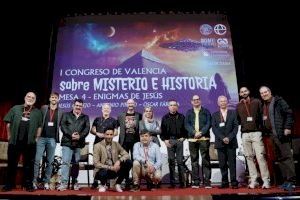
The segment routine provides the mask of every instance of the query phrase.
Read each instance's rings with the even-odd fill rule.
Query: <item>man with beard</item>
[[[73,155],[74,157],[72,164],[72,186],[74,190],[80,190],[77,180],[78,175],[79,171],[80,149],[85,146],[85,139],[89,132],[90,128],[89,116],[82,113],[83,107],[83,99],[75,99],[73,105],[73,111],[64,113],[61,122],[61,131],[63,132],[63,136],[61,140],[62,152],[61,183],[57,190],[62,191],[67,190],[67,185],[69,177],[70,167],[71,162]]]
[[[126,112],[121,113],[118,117],[118,123],[120,127],[119,144],[129,153],[130,151],[131,158],[132,160],[133,156],[133,147],[135,143],[139,141],[139,122],[142,118],[142,114],[135,111],[136,102],[132,99],[128,99],[127,102],[127,106],[128,108]],[[125,189],[130,190],[131,181],[129,179],[129,172],[126,176],[126,182]]]
[[[101,184],[99,187],[99,192],[105,192],[107,188],[106,185],[108,179],[116,179],[116,183],[114,187],[116,192],[123,192],[122,187],[121,189],[121,184],[124,179],[129,172],[132,166],[132,162],[129,158],[129,154],[126,151],[119,143],[112,140],[114,136],[114,129],[110,128],[105,130],[104,137],[105,139],[98,143],[94,146],[93,159],[96,172],[95,176],[97,180],[100,180]]]
[[[8,160],[8,170],[6,183],[2,190],[3,191],[8,191],[12,190],[15,186],[15,182],[17,170],[18,162],[22,154],[23,157],[23,181],[22,183],[26,190],[33,193],[34,189],[32,184],[34,164],[34,160],[36,149],[36,141],[39,136],[40,138],[42,127],[42,114],[40,110],[34,107],[36,100],[36,95],[32,92],[28,92],[24,99],[24,104],[20,105],[16,105],[8,112],[4,118],[4,120],[7,124],[8,148],[7,154]]]
[[[114,136],[118,135],[117,134],[117,120],[111,117],[110,118],[111,108],[110,104],[106,103],[105,102],[102,106],[102,116],[96,118],[94,121],[90,132],[94,135],[95,135],[95,138],[94,145],[100,142],[104,139],[104,131],[109,128],[114,130]],[[94,181],[92,185],[92,189],[96,189],[98,186],[98,180],[94,179]]]
[[[45,176],[43,177],[44,189],[49,190],[50,188],[49,184],[52,173],[53,168],[52,163],[54,160],[56,145],[56,143],[59,143],[59,132],[60,124],[62,113],[58,108],[59,94],[55,92],[51,92],[49,100],[49,105],[42,106],[41,110],[43,114],[43,120],[41,137],[38,138],[36,147],[36,151],[34,169],[33,185],[34,189],[37,189],[39,170],[40,172],[40,163],[45,151],[46,153],[46,161]]]
[[[263,141],[262,132],[262,120],[261,116],[262,112],[260,100],[249,96],[250,92],[247,87],[241,87],[239,94],[241,99],[237,106],[238,119],[241,125],[242,141],[243,146],[249,172],[250,178],[248,187],[252,189],[256,188],[259,184],[258,185],[257,179],[259,175],[256,168],[255,159],[256,159],[260,169],[261,178],[263,182],[262,188],[266,189],[270,188],[270,176],[267,163],[265,157],[266,153]]]

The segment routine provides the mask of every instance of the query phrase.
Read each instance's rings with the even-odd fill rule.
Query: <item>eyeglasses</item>
[[[83,107],[83,105],[77,105],[75,104],[76,107]]]
[[[200,101],[199,97],[198,99],[192,99],[192,101]]]

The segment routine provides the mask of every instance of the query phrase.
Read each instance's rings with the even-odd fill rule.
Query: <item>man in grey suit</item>
[[[128,108],[126,112],[122,112],[118,117],[118,124],[120,127],[119,142],[122,147],[129,153],[130,150],[131,160],[133,157],[133,148],[134,144],[140,140],[139,135],[139,122],[142,118],[142,114],[135,111],[136,103],[133,99],[128,99],[127,102],[127,108]],[[129,173],[127,174],[125,178],[126,178],[126,184],[125,189],[130,190],[130,186]]]
[[[238,131],[238,122],[236,112],[232,110],[228,110],[227,107],[228,102],[226,96],[218,96],[218,103],[220,110],[212,114],[212,130],[215,135],[215,148],[217,149],[218,155],[219,164],[221,172],[222,178],[222,182],[220,188],[229,188],[228,173],[228,165],[230,172],[231,185],[233,189],[238,189],[238,183],[236,179],[236,148],[238,147],[237,140],[236,136]]]

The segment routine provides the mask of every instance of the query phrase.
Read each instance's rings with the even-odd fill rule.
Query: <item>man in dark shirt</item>
[[[32,92],[28,92],[24,99],[24,104],[15,106],[8,112],[4,118],[4,120],[7,124],[8,146],[8,171],[6,183],[2,190],[3,191],[8,191],[12,190],[15,186],[15,182],[17,170],[18,162],[22,154],[23,157],[23,185],[26,189],[26,190],[31,192],[35,190],[34,189],[32,184],[34,164],[33,162],[34,160],[36,149],[36,139],[40,136],[41,132],[42,120],[42,114],[40,110],[34,107],[36,100],[36,95]]]
[[[124,149],[129,153],[130,151],[131,160],[133,157],[133,147],[135,143],[139,141],[139,122],[142,118],[142,114],[135,111],[136,103],[133,99],[128,99],[127,102],[127,106],[128,108],[126,112],[121,113],[118,117],[118,124],[120,127],[119,142]],[[126,188],[124,189],[130,190],[131,181],[129,179],[129,173],[126,177]]]
[[[43,177],[44,189],[48,190],[50,189],[49,184],[52,173],[53,168],[52,163],[54,160],[56,145],[56,143],[59,143],[59,130],[60,122],[62,115],[61,111],[58,108],[59,94],[55,92],[51,92],[49,100],[49,105],[46,105],[41,108],[43,115],[43,123],[42,127],[43,127],[41,135],[37,140],[36,152],[35,159],[34,170],[33,185],[34,189],[37,189],[37,185],[40,168],[40,163],[45,151],[46,153],[46,161],[45,176]]]
[[[255,157],[260,169],[261,178],[263,181],[262,189],[266,189],[270,188],[270,176],[267,163],[265,158],[266,154],[265,148],[263,143],[262,132],[262,122],[261,113],[262,115],[261,103],[258,99],[249,97],[250,92],[247,87],[241,87],[239,95],[241,96],[241,99],[237,106],[238,119],[241,125],[242,138],[242,142],[244,150],[244,154],[246,158],[247,164],[249,171],[250,179],[248,187],[253,189],[259,185],[257,179],[259,176],[256,166],[255,161]]]
[[[176,100],[169,100],[169,113],[163,116],[161,126],[162,133],[161,134],[161,138],[164,142],[167,148],[170,176],[170,187],[173,188],[175,187],[175,156],[177,161],[180,189],[185,187],[184,175],[183,158],[183,142],[186,137],[187,139],[187,133],[184,126],[184,119],[185,119],[184,115],[178,112],[178,104]]]

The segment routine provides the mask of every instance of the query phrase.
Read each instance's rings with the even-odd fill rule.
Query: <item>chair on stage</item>
[[[78,166],[79,168],[79,170],[86,170],[87,172],[87,179],[88,187],[90,187],[90,170],[93,170],[94,168],[94,167],[93,163],[90,163],[90,159],[89,157],[94,155],[89,151],[89,142],[85,142],[85,144],[84,148],[81,149],[81,154],[79,162],[79,167],[78,165],[72,165],[71,170],[70,168],[70,173],[68,186],[69,188],[70,182],[71,181],[70,179],[72,178],[72,182],[71,182],[73,185],[75,181],[76,180],[72,177],[75,176],[74,172],[75,173],[78,172]],[[73,161],[73,158],[72,159]]]

